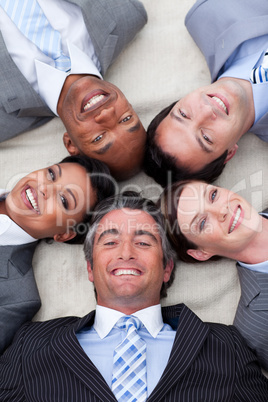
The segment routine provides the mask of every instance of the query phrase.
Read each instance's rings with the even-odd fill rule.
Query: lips
[[[39,210],[37,195],[34,189],[31,187],[27,185],[28,186],[25,186],[21,193],[24,203],[27,207],[28,209],[33,210],[38,214],[40,214],[40,208]]]
[[[96,109],[100,106],[104,104],[107,100],[109,96],[106,92],[99,90],[94,90],[85,96],[82,102],[81,108],[81,112],[84,113],[90,110],[90,111]]]
[[[241,223],[243,218],[243,213],[242,209],[240,205],[238,205],[232,216],[229,227],[228,234],[232,233]]]
[[[209,95],[217,104],[224,113],[228,115],[229,113],[229,105],[227,100],[221,96],[220,98],[218,95]]]

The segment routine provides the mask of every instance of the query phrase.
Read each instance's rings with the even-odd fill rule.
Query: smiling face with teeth
[[[64,135],[64,143],[68,151],[71,155],[82,154],[105,162],[109,167],[112,173],[117,179],[121,180],[132,176],[138,172],[141,166],[143,160],[146,135],[145,131],[136,113],[124,95],[117,87],[110,83],[93,76],[77,76],[71,75],[66,79],[66,83],[58,102],[58,112],[64,124],[67,131]]]
[[[261,224],[261,217],[253,207],[243,198],[229,190],[211,185],[204,182],[192,181],[184,186],[179,199],[177,210],[177,216],[179,228],[187,240],[195,244],[198,249],[188,249],[186,253],[198,260],[206,260],[215,255],[223,256],[235,259],[238,254],[245,249],[260,230]]]
[[[226,162],[234,155],[237,149],[236,143],[244,133],[248,131],[253,124],[255,115],[251,86],[249,81],[225,78],[223,78],[211,84],[193,91],[179,100],[175,105],[170,112],[161,122],[156,131],[156,143],[164,152],[176,158],[178,166],[187,167],[191,172],[195,172],[201,169],[207,164],[213,161],[219,157],[228,149],[228,154]]]
[[[93,249],[93,268],[88,261],[88,266],[89,280],[94,283],[97,293],[97,300],[98,304],[125,312],[127,314],[159,303],[160,299],[160,292],[163,282],[168,282],[173,268],[173,264],[169,262],[165,268],[163,265],[163,259],[162,244],[157,223],[152,216],[141,210],[126,209],[114,210],[105,215],[99,223],[97,233],[95,237]]]
[[[74,163],[63,163],[33,172],[21,179],[9,193],[2,208],[2,213],[6,214],[29,234],[36,239],[51,237],[58,241],[64,241],[69,240],[76,235],[71,228],[76,224],[83,221],[85,214],[93,207],[96,202],[96,196],[94,191],[91,186],[90,178],[85,168],[78,164]]]

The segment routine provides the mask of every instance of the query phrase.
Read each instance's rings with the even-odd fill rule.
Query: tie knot
[[[128,331],[131,326],[134,326],[137,331],[141,326],[141,322],[137,317],[131,316],[124,316],[120,318],[116,324],[117,327],[121,329],[125,329]]]

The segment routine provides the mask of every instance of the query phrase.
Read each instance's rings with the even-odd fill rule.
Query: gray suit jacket
[[[39,309],[41,305],[40,299],[33,272],[32,265],[32,258],[37,242],[15,246],[0,246],[0,355],[4,350],[10,344],[16,332],[22,324],[31,319]]]
[[[214,323],[204,323],[188,308],[183,304],[163,308],[163,319],[173,327],[177,332],[167,365],[158,383],[148,398],[146,402],[183,402],[187,401],[200,402],[230,402],[267,402],[268,388],[268,380],[262,375],[254,354],[245,344],[236,328]],[[117,402],[109,386],[79,344],[75,333],[85,326],[92,326],[94,319],[94,311],[82,318],[67,317],[39,323],[37,322],[26,324],[21,328],[12,345],[0,359],[0,398],[1,402],[47,401],[52,402]]]
[[[246,340],[249,346],[254,349],[263,368],[268,371],[268,274],[257,272],[255,272],[237,265],[241,288],[241,297],[238,306],[234,322],[235,325]]]
[[[251,348],[254,349],[263,367],[268,371],[268,274],[252,271],[237,264],[237,267],[240,281],[241,291],[241,297],[238,306],[234,322],[234,324],[239,330],[244,337]],[[268,209],[262,212],[268,213]]]
[[[193,7],[188,12],[185,19],[185,24],[189,32],[204,55],[211,74],[212,80],[215,81],[219,75],[224,64],[236,48],[243,42],[252,38],[268,34],[268,0],[259,0],[255,2],[251,0],[197,0]],[[268,111],[254,126],[251,131],[258,135],[263,140],[268,141]]]
[[[104,75],[108,68],[124,48],[134,37],[147,21],[147,14],[142,4],[137,0],[67,0],[80,6],[82,10],[85,23],[93,43],[95,51],[101,65],[101,73]],[[2,36],[0,32],[0,142],[13,137],[24,131],[35,128],[49,121],[54,115],[31,86],[19,70],[8,53]]]

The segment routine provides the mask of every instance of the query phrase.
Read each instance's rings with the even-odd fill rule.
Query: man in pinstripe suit
[[[174,279],[174,254],[165,235],[163,217],[152,202],[141,198],[135,193],[116,196],[100,203],[98,207],[85,243],[85,253],[87,261],[89,280],[94,282],[97,301],[97,309],[83,318],[67,317],[45,322],[27,323],[18,332],[11,346],[0,359],[0,401],[80,401],[110,402],[117,401],[111,389],[111,382],[114,350],[123,337],[120,329],[113,326],[122,315],[134,315],[143,323],[137,333],[146,342],[147,380],[147,402],[212,401],[242,401],[254,402],[267,401],[268,391],[268,381],[261,373],[260,367],[253,352],[247,347],[237,329],[220,324],[204,323],[183,304],[161,308],[159,302]]]

